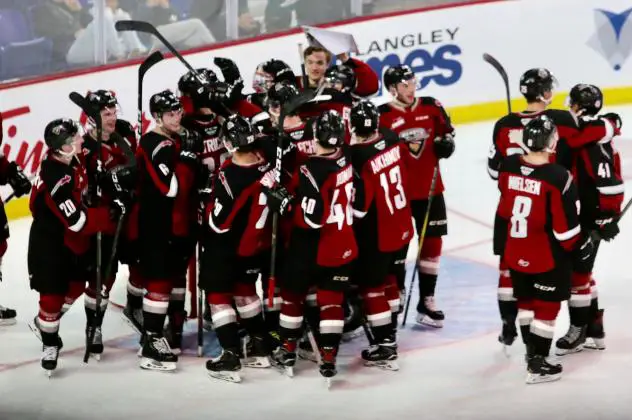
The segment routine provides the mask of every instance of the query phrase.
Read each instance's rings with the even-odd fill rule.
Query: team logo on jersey
[[[304,129],[300,129],[289,133],[291,138],[296,141],[298,141],[302,139],[304,135]]]
[[[520,169],[521,173],[525,176],[529,176],[534,170],[534,168],[527,167],[523,166],[521,166]]]
[[[413,128],[401,131],[399,137],[403,140],[407,142],[421,143],[429,137],[428,131],[423,128],[419,127],[417,128]]]
[[[615,71],[619,71],[632,52],[632,43],[628,42],[632,34],[632,25],[629,18],[632,13],[632,7],[619,13],[600,9],[594,9],[596,32],[586,43],[600,55],[607,60]]]
[[[386,145],[386,144],[384,140],[380,140],[375,146],[376,149],[381,151],[385,149]]]
[[[402,117],[398,117],[391,125],[391,129],[395,129],[400,126],[404,124],[405,124],[405,119]]]
[[[525,268],[529,266],[531,262],[521,259],[518,261],[518,265],[522,266],[520,267],[525,267]]]

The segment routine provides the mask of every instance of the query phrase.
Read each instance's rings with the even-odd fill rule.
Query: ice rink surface
[[[208,378],[204,370],[205,359],[195,357],[195,320],[187,324],[186,349],[175,374],[141,371],[136,354],[138,338],[122,319],[121,310],[110,305],[103,327],[106,350],[100,362],[82,363],[85,321],[82,298],[63,318],[60,332],[65,344],[58,369],[52,379],[47,379],[39,364],[41,345],[26,326],[37,310],[37,294],[29,289],[26,258],[30,219],[12,222],[9,249],[3,264],[3,281],[0,285],[0,303],[18,310],[18,325],[0,328],[0,420],[13,419],[287,419],[505,419],[632,419],[632,332],[630,314],[632,272],[627,264],[632,243],[632,217],[628,216],[621,223],[622,234],[614,241],[601,247],[595,271],[602,306],[606,309],[604,316],[608,350],[600,352],[587,351],[562,358],[564,370],[562,381],[531,386],[525,385],[524,347],[518,339],[506,356],[497,340],[500,324],[496,303],[497,262],[491,251],[492,223],[498,195],[496,185],[486,174],[486,158],[492,136],[491,122],[457,126],[457,151],[451,159],[441,163],[449,212],[449,235],[444,240],[444,253],[437,290],[437,302],[447,315],[444,329],[432,330],[414,325],[415,298],[406,327],[399,333],[400,372],[387,372],[363,366],[358,353],[367,345],[364,336],[342,345],[339,358],[339,373],[329,391],[313,363],[300,360],[292,380],[273,370],[244,370],[242,384],[231,384]],[[623,135],[615,141],[623,157],[624,173],[632,158],[632,107],[613,107],[605,111],[619,112],[626,124]],[[112,293],[113,300],[124,304],[126,280],[122,272]],[[568,326],[567,309],[563,306],[557,327],[556,338],[564,334]],[[206,335],[206,356],[216,355],[219,349],[213,334]],[[414,258],[415,245],[408,256]]]

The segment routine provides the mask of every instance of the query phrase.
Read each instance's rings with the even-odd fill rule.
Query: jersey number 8
[[[517,196],[516,195],[512,212],[510,236],[514,238],[527,238],[527,219],[531,212],[532,206],[532,199],[524,196]]]

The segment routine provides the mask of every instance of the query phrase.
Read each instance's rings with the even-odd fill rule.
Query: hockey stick
[[[415,268],[411,277],[410,285],[407,291],[407,294],[402,323],[403,328],[406,324],[412,294],[412,290],[418,273],[418,265],[421,255],[421,253],[429,221],[431,206],[433,201],[435,189],[438,177],[439,169],[438,162],[434,169],[433,175],[430,188],[427,208],[425,214],[423,225],[420,233],[417,253],[415,263]]]
[[[95,296],[96,305],[94,318],[92,320],[90,333],[87,338],[86,347],[83,360],[87,364],[90,354],[90,346],[94,338],[97,320],[99,314],[102,297],[101,291],[102,289],[102,232],[98,230],[96,238],[97,242],[96,257],[96,273]],[[101,152],[102,132],[102,121],[100,111],[91,106],[87,99],[75,91],[69,94],[70,100],[83,110],[83,112],[95,122],[97,134],[97,175],[103,171],[103,165]],[[97,182],[96,189],[96,198],[98,204],[102,195],[101,188]]]
[[[488,53],[483,53],[483,60],[493,66],[500,75],[503,80],[505,86],[507,105],[508,113],[512,112],[510,91],[509,82],[507,73],[505,69],[500,62]]]
[[[202,253],[201,245],[198,241],[197,250],[197,291],[198,294],[197,299],[197,319],[198,323],[197,328],[197,342],[198,346],[197,355],[198,357],[202,357],[203,353],[204,339],[203,326],[203,312],[205,309],[204,295],[204,291],[200,287],[199,283],[200,275],[200,260]]]
[[[149,70],[153,66],[164,59],[163,54],[159,51],[155,51],[144,60],[139,67],[138,74],[138,124],[137,131],[138,139],[139,141],[143,134],[143,111],[142,113],[143,105],[143,83],[145,75]]]
[[[286,115],[293,113],[303,105],[313,100],[316,96],[317,92],[310,91],[308,90],[296,97],[295,100],[285,103],[281,110],[277,126],[278,133],[275,164],[275,185],[281,185],[281,178],[283,149],[281,139],[284,134],[284,122]],[[276,287],[276,263],[278,239],[278,231],[279,215],[277,211],[273,213],[272,229],[270,271],[268,285],[268,307],[271,308],[274,306],[274,295]]]

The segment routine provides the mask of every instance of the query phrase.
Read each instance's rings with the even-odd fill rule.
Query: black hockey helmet
[[[65,119],[56,119],[48,123],[44,131],[44,138],[46,146],[52,151],[56,151],[60,150],[62,146],[72,143],[73,139],[79,131],[79,127],[73,120],[64,118]]]
[[[395,86],[399,83],[406,82],[415,78],[415,74],[409,66],[405,65],[396,65],[398,66],[389,67],[386,71],[384,75],[383,80],[384,86],[388,89],[393,86]]]
[[[294,85],[287,82],[282,82],[274,84],[268,91],[265,102],[266,107],[270,107],[274,108],[282,106],[294,98],[300,95],[298,88]]]
[[[230,153],[234,153],[236,151],[247,151],[251,149],[255,142],[256,135],[255,131],[247,119],[237,114],[233,114],[226,119],[223,124],[221,134],[225,147]]]
[[[326,71],[325,78],[326,81],[333,85],[340,83],[342,86],[341,92],[346,92],[350,91],[354,89],[356,84],[356,77],[354,72],[349,66],[343,65],[336,65],[331,67]]]
[[[117,106],[118,102],[115,96],[112,91],[106,90],[97,90],[97,91],[88,92],[87,99],[90,105],[100,111],[104,109]]]
[[[379,110],[371,101],[361,101],[352,107],[350,114],[349,120],[352,132],[360,136],[367,136],[372,134],[378,129],[379,119]]]
[[[150,111],[152,115],[156,115],[160,116],[166,112],[177,111],[182,110],[182,105],[179,100],[171,90],[167,90],[154,94],[150,99]]]
[[[211,85],[217,83],[218,79],[216,73],[210,69],[206,68],[198,68],[197,71],[198,75],[191,71],[188,72],[181,77],[178,82],[178,89],[181,94],[192,96],[197,92],[201,85]]]
[[[341,115],[336,110],[326,110],[315,121],[314,131],[316,140],[321,146],[328,148],[333,148],[342,146],[344,144],[345,128]]]
[[[263,93],[267,92],[271,84],[274,84],[282,82],[287,82],[296,86],[296,76],[288,64],[281,60],[275,59],[271,59],[258,65],[253,80],[253,89],[258,93]]]
[[[603,95],[601,90],[597,86],[586,84],[576,84],[571,90],[568,99],[568,106],[578,105],[579,111],[582,111],[581,115],[593,116],[597,115],[602,108],[603,104]]]
[[[529,150],[534,152],[545,151],[553,152],[557,141],[557,128],[551,119],[545,115],[541,115],[528,122],[523,131],[523,143]]]
[[[558,85],[557,80],[549,70],[544,68],[534,68],[526,71],[520,78],[520,91],[529,103],[530,102],[542,101],[544,93],[551,91]]]

